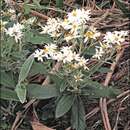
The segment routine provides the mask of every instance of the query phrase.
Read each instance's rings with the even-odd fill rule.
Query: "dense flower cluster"
[[[128,36],[128,32],[126,31],[122,31],[106,32],[106,34],[101,33],[95,28],[86,24],[90,19],[90,10],[78,9],[76,9],[71,12],[70,11],[64,19],[56,18],[49,18],[45,26],[41,26],[42,28],[41,34],[47,34],[51,36],[54,40],[54,43],[45,45],[43,49],[37,49],[33,54],[35,58],[39,61],[43,62],[43,58],[54,60],[61,62],[63,62],[63,64],[70,64],[74,68],[78,68],[82,67],[85,69],[89,69],[86,65],[89,59],[90,61],[92,59],[91,58],[99,60],[106,54],[109,53],[114,48],[121,45],[121,43],[125,41],[126,36]],[[8,36],[14,37],[16,42],[21,41],[21,40],[23,36],[23,32],[24,24],[26,24],[32,25],[35,20],[36,19],[32,18],[21,22],[23,23],[23,24],[17,23],[7,29],[5,27],[6,22],[1,22],[2,29],[1,27],[1,29],[5,31]],[[95,53],[92,57],[88,59],[81,54],[83,50],[82,49],[88,48],[91,42],[92,45],[95,44]],[[63,45],[59,47],[57,43],[55,41],[59,40],[57,39],[63,39],[62,41]],[[80,42],[78,48],[75,48],[75,43],[79,40]],[[14,15],[14,10],[9,9],[11,10],[7,11]]]
[[[46,25],[43,28],[42,26],[43,31],[40,33],[45,34],[49,34],[51,37],[56,38],[62,35],[63,33],[63,38],[67,43],[71,42],[71,40],[80,38],[84,39],[84,43],[80,43],[83,44],[85,44],[89,42],[92,39],[96,41],[97,39],[101,37],[101,33],[96,30],[96,28],[90,26],[89,28],[86,24],[86,22],[90,20],[90,10],[78,9],[77,9],[70,12],[69,12],[67,16],[64,20],[57,18],[49,18]],[[76,52],[72,52],[71,47],[68,46],[62,47],[60,51],[56,51],[58,50],[56,46],[57,45],[51,44],[53,45],[49,45],[45,50],[36,50],[34,56],[38,58],[38,60],[43,61],[42,58],[43,57],[59,61],[63,61],[63,63],[69,63],[73,61],[74,60],[76,60],[76,65],[74,62],[75,67],[82,66],[85,68],[85,65],[87,61],[84,57],[80,57],[80,54],[76,54]],[[127,31],[115,31],[113,32],[108,32],[105,34],[103,34],[103,36],[102,40],[100,40],[99,45],[95,47],[95,54],[91,57],[100,60],[103,55],[111,48],[114,46],[118,46],[123,42],[125,41],[125,37],[129,34],[128,33]],[[77,64],[78,61],[78,66]],[[53,50],[52,48],[53,46]]]
[[[78,9],[74,10],[72,12],[68,13],[67,18],[64,19],[64,20],[57,18],[49,18],[46,25],[43,28],[42,26],[43,31],[40,33],[44,34],[44,33],[48,34],[52,37],[58,37],[62,34],[64,33],[64,40],[66,40],[68,42],[73,39],[76,38],[81,37],[81,31],[87,20],[88,21],[90,18],[90,10],[85,11],[84,9],[80,10],[81,9]]]
[[[76,68],[83,67],[84,69],[88,69],[86,65],[86,64],[88,60],[83,57],[83,55],[81,58],[79,53],[78,55],[75,51],[73,52],[71,48],[73,47],[71,46],[64,46],[61,48],[60,48],[59,52],[57,46],[55,44],[51,44],[49,45],[45,45],[44,49],[37,49],[34,54],[34,58],[35,56],[39,61],[43,62],[43,58],[50,59],[54,60],[61,61],[65,64],[66,63],[72,63],[73,67]]]

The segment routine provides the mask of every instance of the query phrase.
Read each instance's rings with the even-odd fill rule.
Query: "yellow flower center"
[[[68,21],[65,17],[64,22],[64,23],[68,23]]]
[[[49,49],[47,48],[45,48],[43,49],[45,53],[49,52]]]
[[[75,69],[79,67],[79,65],[75,63],[76,64],[72,64],[71,63],[70,68]]]
[[[76,29],[77,27],[77,25],[75,24],[73,24],[73,29]]]
[[[85,36],[89,38],[93,38],[94,34],[94,32],[90,31],[89,31],[85,33]]]
[[[81,79],[82,81],[81,76],[77,75],[75,76],[74,77],[76,81],[77,83],[77,81],[81,81]]]
[[[75,11],[73,11],[72,14],[75,18],[77,16],[77,12]]]

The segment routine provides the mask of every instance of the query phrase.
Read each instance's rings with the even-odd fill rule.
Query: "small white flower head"
[[[125,41],[125,37],[128,35],[128,31],[116,31],[112,32],[108,32],[105,34],[103,42],[110,44],[114,44],[115,46],[115,44],[119,45],[123,42]]]
[[[22,36],[23,38],[23,34],[22,30],[24,27],[24,26],[18,23],[16,24],[14,24],[13,27],[8,28],[8,30],[6,30],[6,35],[7,33],[10,37],[14,37],[16,42],[19,42],[17,41],[21,40]]]
[[[32,17],[30,18],[26,20],[27,19],[22,20],[23,25],[24,24],[31,25],[36,21],[36,18],[34,17]]]
[[[83,74],[76,74],[78,75],[74,75],[74,78],[76,82],[83,81],[82,77],[83,79]]]
[[[90,18],[90,10],[78,9],[74,10],[72,12],[68,13],[68,15],[67,16],[70,23],[75,23],[82,24],[89,20]]]
[[[44,50],[42,49],[38,49],[34,51],[36,52],[33,53],[34,58],[37,58],[38,61],[43,62],[43,60],[44,54],[43,56]]]
[[[46,57],[48,59],[52,58],[52,60],[54,56],[55,58],[56,53],[55,55],[57,48],[58,47],[54,44],[48,44],[50,45],[45,45],[44,50],[43,48],[44,53],[44,57]]]
[[[85,40],[84,38],[84,42],[86,42],[90,39],[95,39],[99,37],[100,36],[100,32],[97,31],[96,28],[91,28],[84,34]]]
[[[83,67],[84,69],[88,69],[89,71],[89,69],[86,65],[88,61],[88,59],[83,58],[85,57],[81,57],[76,59],[79,66],[79,67]]]
[[[15,14],[16,13],[15,10],[10,8],[9,10],[8,8],[8,12],[11,14]]]
[[[70,21],[69,20],[65,18],[61,24],[62,27],[66,30],[72,29],[71,28],[72,24],[68,22]]]
[[[93,58],[95,58],[99,60],[100,60],[104,53],[105,53],[103,49],[103,47],[98,47],[100,46],[96,47],[95,51],[96,51],[95,55],[93,55]]]
[[[62,52],[56,52],[53,56],[52,58],[53,60],[57,60],[59,63],[59,61],[63,61],[64,57],[64,56]]]
[[[0,20],[0,28],[1,32],[7,31],[6,30],[5,25],[9,22]]]
[[[60,52],[62,53],[63,57],[63,63],[70,63],[73,59],[73,53],[71,49],[73,47],[69,46],[71,47],[65,46],[63,47],[62,47]]]
[[[52,37],[58,37],[62,34],[60,32],[61,24],[61,20],[58,18],[49,18],[46,25],[43,27],[42,28],[43,32],[42,30],[41,34],[48,34]]]

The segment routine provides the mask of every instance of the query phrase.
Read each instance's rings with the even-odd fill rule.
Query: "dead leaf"
[[[36,122],[31,122],[31,123],[33,130],[55,130],[57,129],[53,129],[46,126],[45,125],[35,121]]]

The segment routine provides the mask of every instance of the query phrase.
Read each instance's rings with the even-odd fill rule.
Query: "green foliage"
[[[81,91],[81,95],[87,95],[93,97],[93,98],[106,97],[111,98],[109,97],[114,98],[120,93],[120,91],[112,87],[109,87],[111,86],[106,87],[99,83],[98,82],[87,79],[86,82],[86,83],[83,87]]]
[[[53,110],[56,106],[55,114],[56,118],[63,116],[69,112],[70,112],[69,119],[71,117],[71,122],[73,129],[78,130],[86,130],[85,112],[82,98],[89,100],[89,98],[101,98],[99,97],[115,98],[120,92],[115,88],[110,86],[106,87],[97,81],[93,81],[91,77],[96,73],[106,73],[110,71],[107,67],[103,67],[105,62],[112,59],[112,57],[115,51],[109,55],[109,50],[108,53],[108,58],[106,53],[106,60],[104,57],[100,59],[100,57],[95,60],[92,56],[95,54],[95,47],[100,44],[95,38],[92,41],[90,36],[85,44],[83,40],[85,32],[88,28],[82,29],[82,33],[79,35],[80,37],[73,38],[70,42],[65,41],[65,37],[67,33],[70,35],[70,30],[73,32],[71,29],[67,29],[61,28],[56,30],[56,34],[61,33],[60,37],[54,37],[48,34],[51,32],[55,34],[55,30],[50,27],[52,30],[47,34],[40,34],[41,30],[42,30],[41,26],[43,23],[38,19],[34,22],[27,23],[28,21],[20,20],[23,18],[30,18],[30,13],[32,9],[40,11],[45,10],[54,9],[47,6],[41,5],[41,0],[32,0],[32,3],[29,3],[29,0],[24,2],[23,6],[24,14],[18,12],[17,18],[19,22],[26,27],[21,31],[23,37],[17,42],[14,36],[9,35],[4,32],[2,34],[2,45],[1,50],[2,54],[1,67],[2,71],[1,72],[1,93],[0,98],[9,101],[19,101],[22,103],[24,103],[30,99],[35,99],[42,100],[49,99],[45,101],[53,104]],[[66,62],[69,62],[64,64],[63,60],[58,60],[63,58],[59,56],[59,59],[51,59],[50,57],[49,51],[60,52],[59,50],[63,47],[68,46],[69,48],[71,44],[71,50],[74,55],[73,51],[78,55],[79,53],[79,57],[74,59]],[[44,59],[41,64],[37,59],[35,62],[34,55],[34,50],[38,48],[43,49],[44,53],[43,53],[38,56]],[[120,0],[115,0],[116,3],[121,10],[128,16],[128,11]],[[63,8],[63,0],[56,0],[56,8],[53,10],[65,13],[59,8]],[[16,22],[5,16],[3,17],[9,21],[9,22],[5,28],[7,29]],[[56,44],[57,48],[53,50],[53,47],[45,50],[45,45],[50,45],[51,43]],[[43,81],[46,77],[49,77],[49,85],[41,85]],[[61,67],[55,69],[53,68],[57,62],[61,62]],[[89,63],[90,60],[94,63],[87,68],[90,69],[85,69]],[[108,4],[109,0],[102,5],[102,7]],[[69,59],[69,54],[64,58]],[[75,63],[79,66],[74,68]],[[49,119],[49,115],[47,118],[44,117],[44,119]],[[93,35],[92,31],[89,36]],[[62,55],[63,52],[58,53]],[[47,56],[43,56],[43,54],[46,54]],[[81,31],[78,29],[78,33]],[[55,113],[51,113],[51,117],[52,115]],[[85,59],[90,59],[88,61]],[[75,59],[77,58],[77,62]],[[75,78],[77,75],[77,79]]]
[[[16,89],[15,90],[19,99],[21,103],[24,103],[26,100],[26,93],[27,95],[26,84],[25,83],[21,83],[16,85]]]
[[[83,103],[80,97],[77,97],[74,102],[74,103],[72,107],[72,111],[71,120],[72,128],[78,130],[85,130],[86,126],[85,117],[85,112]]]
[[[39,44],[52,43],[52,41],[51,37],[50,37],[47,35],[37,35],[31,32],[27,32],[25,35],[25,38],[27,42],[34,44]]]
[[[62,116],[70,110],[74,102],[75,96],[73,95],[66,94],[62,96],[58,102],[56,108],[56,117],[58,118]]]
[[[28,75],[34,61],[34,59],[33,55],[30,55],[24,63],[21,68],[19,76],[18,83],[20,83],[26,79]]]
[[[1,87],[3,88],[0,88],[1,94],[0,93],[0,98],[3,99],[10,101],[19,101],[19,99],[15,91],[14,91],[10,89],[5,88]]]
[[[117,6],[124,14],[126,16],[129,18],[130,18],[130,14],[129,7],[127,8],[125,4],[124,4],[122,0],[114,0]]]
[[[61,8],[63,7],[63,0],[56,0],[56,7]]]
[[[1,85],[8,87],[6,86],[11,87],[15,87],[15,83],[12,73],[7,72],[9,73],[2,71],[0,71],[1,79],[1,83],[0,81]]]
[[[59,92],[55,86],[56,85],[49,85],[43,86],[36,84],[29,84],[27,87],[28,97],[32,98],[41,99],[48,99],[53,97],[57,97],[59,94]]]
[[[39,63],[35,61],[34,62],[30,70],[29,75],[30,76],[32,76],[38,74],[47,74],[48,70],[49,71],[46,65]]]
[[[107,67],[102,67],[98,69],[98,72],[102,73],[106,73],[112,71]]]

